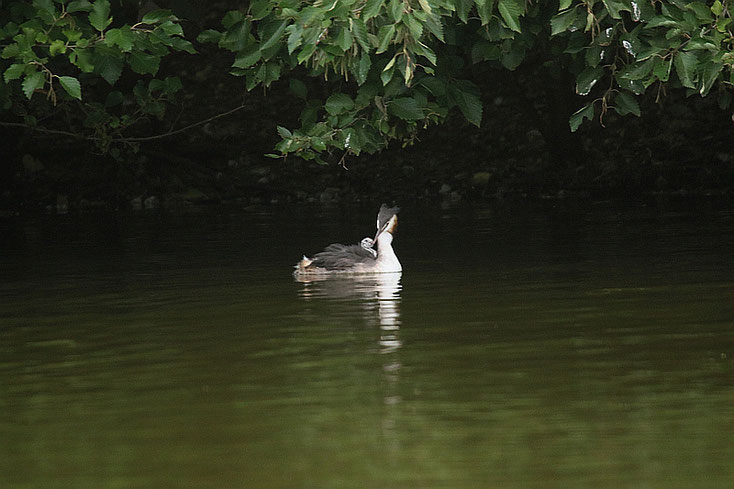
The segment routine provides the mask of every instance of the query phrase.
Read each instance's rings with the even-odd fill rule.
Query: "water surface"
[[[604,205],[585,209],[405,208],[394,245],[405,269],[402,275],[302,283],[293,279],[289,270],[303,253],[313,253],[331,241],[354,242],[372,233],[376,208],[320,208],[202,209],[175,213],[101,214],[8,218],[0,223],[0,488],[488,488],[728,488],[734,479],[734,214],[716,209],[621,209]]]

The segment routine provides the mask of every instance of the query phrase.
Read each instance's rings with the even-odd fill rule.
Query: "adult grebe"
[[[377,231],[374,238],[364,238],[359,245],[353,245],[331,244],[311,258],[304,256],[300,262],[295,266],[294,274],[298,276],[340,273],[385,273],[402,271],[402,267],[392,247],[393,235],[397,227],[397,219],[398,207],[389,208],[384,203],[380,208],[377,218]],[[377,243],[377,251],[372,247]]]

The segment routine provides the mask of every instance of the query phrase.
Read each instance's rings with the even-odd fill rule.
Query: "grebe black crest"
[[[294,274],[298,276],[307,275],[317,275],[339,273],[389,273],[402,271],[402,267],[392,247],[393,236],[397,228],[399,207],[388,208],[384,203],[377,214],[377,231],[374,238],[367,237],[361,240],[360,244],[351,245],[331,244],[311,258],[304,256],[300,262],[295,266]],[[377,244],[377,250],[373,247]]]

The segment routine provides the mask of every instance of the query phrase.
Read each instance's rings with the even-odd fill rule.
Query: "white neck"
[[[392,234],[388,232],[383,232],[378,236],[377,243],[378,247],[377,266],[377,270],[380,272],[395,272],[402,271],[402,267],[391,245],[393,238]]]

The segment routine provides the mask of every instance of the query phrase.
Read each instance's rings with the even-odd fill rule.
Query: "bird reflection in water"
[[[368,323],[377,322],[381,331],[379,343],[381,353],[389,353],[400,348],[402,343],[399,337],[400,321],[400,295],[402,287],[400,281],[403,274],[399,272],[382,274],[345,276],[315,275],[308,276],[296,275],[295,280],[303,284],[303,288],[299,291],[299,296],[305,300],[316,300],[323,299],[343,302],[357,300],[363,315]]]
[[[380,332],[377,351],[383,359],[381,363],[383,384],[382,401],[384,409],[381,417],[380,428],[386,447],[390,453],[398,453],[400,449],[397,421],[400,415],[402,400],[400,385],[402,364],[400,360],[400,350],[402,346],[400,334],[401,272],[344,277],[329,275],[295,276],[295,280],[303,284],[298,296],[305,301],[333,301],[341,303],[357,304],[363,317],[368,325],[378,323]]]

